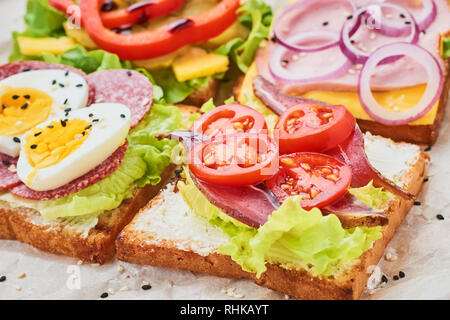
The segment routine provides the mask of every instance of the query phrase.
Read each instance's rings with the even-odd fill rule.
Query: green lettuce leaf
[[[126,199],[131,197],[133,189],[137,187],[142,187],[148,184],[155,185],[161,181],[161,174],[171,162],[171,151],[177,142],[166,140],[159,141],[154,137],[155,133],[165,132],[177,129],[181,126],[181,112],[175,107],[160,105],[154,105],[142,123],[131,132],[128,137],[129,146],[122,165],[114,173],[97,183],[74,194],[59,199],[46,201],[37,201],[36,204],[45,220],[53,220],[57,218],[97,214],[117,208]]]
[[[196,90],[205,86],[208,84],[212,77],[211,76],[199,78],[194,79],[182,82],[178,82],[171,68],[163,69],[152,71],[151,74],[155,81],[162,89],[164,93],[164,97],[165,101],[169,104],[175,104],[185,100],[188,96],[195,92]]]
[[[63,24],[66,20],[65,15],[54,9],[48,4],[48,0],[27,0],[26,11],[24,18],[26,24],[28,28],[24,35],[32,37],[57,37],[65,34]]]
[[[261,0],[247,0],[238,11],[240,18],[240,22],[249,29],[251,30],[247,39],[237,38],[231,40],[217,49],[216,53],[224,55],[229,55],[231,58],[242,72],[246,73],[253,62],[257,51],[262,41],[268,37],[273,16],[271,7]]]
[[[370,207],[374,209],[382,212],[386,205],[393,197],[391,193],[382,189],[384,188],[377,188],[373,186],[373,180],[368,185],[360,188],[349,188],[349,192],[353,195],[360,201],[366,204]]]
[[[447,38],[443,39],[443,57],[448,58],[450,58],[450,38]]]
[[[381,237],[381,227],[344,229],[339,220],[335,215],[322,216],[320,209],[314,209],[309,212],[301,208],[299,197],[288,198],[279,209],[273,213],[265,224],[258,229],[252,228],[241,223],[227,215],[209,202],[206,198],[194,185],[188,174],[186,174],[186,183],[180,182],[178,186],[184,200],[196,214],[208,220],[210,224],[219,227],[230,239],[230,243],[219,248],[220,253],[228,255],[246,271],[256,273],[259,278],[266,270],[266,262],[278,263],[291,268],[298,268],[309,269],[313,274],[323,276],[336,275],[371,247],[372,243]]]

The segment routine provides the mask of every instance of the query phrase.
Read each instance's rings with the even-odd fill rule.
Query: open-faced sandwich
[[[263,115],[248,106],[232,104],[214,108],[196,121],[190,131],[172,132],[170,136],[183,142],[186,152],[187,163],[177,181],[170,184],[154,199],[135,216],[134,220],[118,235],[117,252],[119,260],[162,267],[182,269],[224,277],[252,279],[259,284],[298,298],[307,299],[358,299],[364,289],[372,266],[377,264],[395,231],[410,210],[423,182],[428,156],[417,146],[362,133],[352,115],[345,107],[284,95],[275,86],[258,77],[254,85],[263,91],[272,105],[282,110],[274,127],[267,123]]]
[[[401,141],[430,145],[434,144],[437,138],[447,102],[449,86],[449,66],[450,6],[448,0],[390,0],[386,1],[346,0],[299,0],[278,13],[274,20],[271,40],[258,52],[256,62],[249,73],[262,76],[277,86],[283,93],[345,106],[356,118],[362,130]],[[243,97],[245,103],[256,107],[259,101]]]
[[[169,140],[157,141],[153,136],[158,133],[181,128],[182,114],[177,108],[158,104],[152,106],[153,86],[147,78],[138,72],[129,70],[110,70],[94,72],[87,77],[82,71],[69,67],[38,62],[18,62],[0,66],[0,98],[2,107],[0,113],[0,239],[16,239],[46,251],[72,256],[84,261],[102,263],[114,255],[114,240],[123,227],[132,219],[137,210],[148,202],[168,180],[171,174],[170,155],[174,142]]]
[[[21,60],[40,60],[51,63],[58,63],[77,67],[88,73],[96,69],[96,63],[100,63],[103,68],[119,68],[124,67],[143,72],[155,83],[162,87],[165,101],[170,104],[183,102],[190,105],[200,106],[212,97],[216,97],[216,93],[220,84],[233,84],[230,80],[242,72],[246,72],[253,61],[260,44],[268,35],[272,19],[272,9],[261,0],[240,1],[236,0],[168,0],[146,1],[120,0],[85,0],[81,1],[61,0],[28,0],[25,18],[28,29],[21,33],[14,32],[14,50],[10,57],[10,62]]]

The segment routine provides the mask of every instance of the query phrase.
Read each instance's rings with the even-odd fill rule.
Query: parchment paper
[[[286,296],[258,286],[249,281],[224,279],[181,271],[177,271],[145,266],[138,266],[117,261],[102,266],[82,265],[73,259],[44,253],[27,245],[12,241],[0,240],[0,276],[5,275],[8,279],[0,284],[0,299],[99,299],[101,294],[109,291],[109,299],[286,299]],[[398,257],[396,261],[381,260],[379,266],[389,280],[386,286],[371,293],[365,292],[361,299],[450,299],[450,185],[450,112],[447,112],[437,145],[431,151],[432,164],[429,169],[430,180],[425,185],[419,199],[423,205],[414,207],[386,251],[396,250]],[[5,63],[11,46],[11,31],[24,29],[22,19],[25,9],[25,0],[0,0],[0,63]],[[394,275],[398,275],[401,270],[407,276],[397,281],[392,280]],[[141,289],[142,285],[148,283],[152,286],[151,290],[145,291]],[[273,0],[267,1],[280,6],[284,1]],[[436,217],[438,213],[445,217],[445,221],[439,221]]]

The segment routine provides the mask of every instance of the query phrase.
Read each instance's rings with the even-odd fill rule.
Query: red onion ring
[[[339,60],[338,61],[335,68],[325,74],[313,77],[305,78],[298,75],[300,74],[289,71],[281,65],[284,55],[291,50],[281,45],[277,45],[272,53],[270,60],[269,67],[271,73],[274,78],[279,81],[292,84],[307,83],[316,81],[320,81],[338,77],[344,73],[353,65],[348,59],[345,55],[341,54],[341,56],[335,60]],[[300,40],[304,39],[304,35],[302,33],[289,38],[288,37],[288,41],[292,43],[297,43],[299,38]]]
[[[338,1],[344,2],[351,5],[353,9],[352,13],[356,11],[356,7],[355,3],[351,0],[304,0],[295,3],[287,7],[275,18],[274,25],[274,35],[277,41],[282,45],[291,50],[298,52],[311,52],[323,50],[334,46],[339,43],[339,38],[334,39],[330,37],[330,42],[311,48],[294,44],[289,41],[289,39],[285,39],[280,31],[279,24],[287,15],[296,10],[305,6],[309,5],[313,3],[318,4],[321,2],[329,2],[334,3]],[[318,30],[314,31],[304,32],[310,35],[316,31],[318,36],[323,32]],[[309,35],[305,35],[306,38]],[[328,31],[322,31],[325,32],[330,32]]]
[[[360,74],[358,85],[358,92],[361,104],[365,111],[376,121],[383,124],[391,126],[402,125],[407,124],[420,118],[430,111],[438,100],[443,90],[443,73],[437,60],[433,55],[423,48],[413,44],[404,42],[389,44],[381,47],[374,52],[366,62]],[[396,112],[390,111],[379,104],[372,95],[370,84],[371,76],[380,63],[387,58],[401,55],[406,55],[413,58],[424,66],[428,75],[428,84],[426,90],[421,99],[414,107],[402,112]]]
[[[423,5],[423,9],[419,17],[415,18],[419,31],[422,31],[427,29],[435,19],[437,15],[437,8],[435,2],[432,0],[422,0]],[[407,34],[409,31],[410,27],[405,25],[393,24],[388,21],[384,19],[385,20],[380,21],[381,26],[380,31],[384,34],[390,36],[399,36]],[[383,3],[382,6],[389,7],[399,10],[408,10],[405,8],[392,4]],[[408,18],[406,14],[404,18]],[[404,12],[401,13],[405,14]]]
[[[398,30],[391,30],[382,25],[376,25],[380,22],[372,17],[377,13],[373,12],[382,6],[394,7],[404,13],[407,19],[411,22],[410,29],[410,35],[406,41],[409,43],[417,43],[419,36],[418,28],[415,20],[408,10],[396,5],[383,3],[380,3],[375,5],[374,4],[361,8],[354,14],[352,18],[346,21],[341,31],[341,40],[339,45],[343,53],[355,64],[361,64],[366,62],[370,55],[370,53],[366,53],[356,48],[351,41],[351,37],[354,35],[361,25],[360,17],[363,16],[367,19],[372,18],[373,23],[375,23],[375,27],[379,33],[392,36],[398,36]],[[382,62],[382,64],[389,63],[399,59],[400,55],[396,57],[392,56]]]

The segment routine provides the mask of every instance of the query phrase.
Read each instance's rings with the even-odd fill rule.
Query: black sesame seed
[[[276,43],[277,41],[276,37],[272,37],[271,40],[273,43]]]
[[[0,282],[2,282],[6,281],[7,277],[6,279],[6,276],[0,276]]]
[[[76,87],[83,87],[83,84],[79,83],[81,84],[77,84]]]
[[[175,174],[177,178],[180,178],[181,176],[182,170],[180,169],[178,169],[174,171]]]
[[[25,100],[26,99],[30,99],[30,95],[26,94],[28,95],[24,95]]]
[[[68,102],[68,98],[65,99],[63,104],[66,105]]]
[[[62,126],[62,127],[66,127],[66,121],[68,120],[61,120],[60,122]]]
[[[151,285],[143,285],[142,288],[144,290],[150,290],[152,288]]]
[[[381,279],[382,282],[387,283],[388,283],[388,279],[384,274]]]
[[[445,219],[443,215],[441,214],[439,214],[436,216],[438,220],[444,220]]]
[[[104,292],[106,293],[102,293],[100,297],[100,298],[104,299],[108,297],[109,296],[108,293]]]
[[[347,20],[349,20],[353,18],[353,15],[349,15],[347,18]]]
[[[21,142],[20,138],[16,137],[13,137],[13,141],[17,143],[20,143]]]
[[[69,112],[73,109],[71,108],[67,108],[63,111],[68,112]]]
[[[393,275],[393,280],[397,281],[398,279],[399,281],[399,276],[395,275],[394,277]]]
[[[57,84],[62,88],[66,87],[65,86],[65,85],[61,83]]]
[[[19,98],[19,96],[18,95],[14,95],[11,97],[15,100]]]
[[[10,161],[4,160],[2,161],[3,165],[8,166],[12,163],[8,162]]]
[[[6,105],[2,104],[2,109],[6,109]]]
[[[91,112],[89,115],[89,117],[93,117],[94,116]]]
[[[131,71],[128,70],[127,73],[127,74],[130,78],[132,75]]]
[[[426,30],[422,30],[421,33],[425,35],[426,34]]]
[[[85,136],[86,134],[86,132],[84,130],[82,133],[82,136]]]
[[[432,150],[432,147],[430,146],[428,147],[423,151],[428,152]]]
[[[34,144],[30,146],[31,149],[35,149],[38,147],[36,146],[38,145]]]
[[[126,115],[125,114],[121,114],[120,117],[122,118],[126,118]]]
[[[27,68],[23,70],[23,72],[27,72],[31,70],[32,69]]]
[[[93,119],[92,122],[99,122],[99,119]]]
[[[399,277],[402,278],[404,278],[406,276],[404,272],[402,271],[399,272]]]
[[[421,206],[421,202],[419,201],[415,201],[414,204],[414,206]]]
[[[406,16],[405,15],[401,13],[400,16],[401,18],[405,18]]]
[[[54,80],[52,81],[52,85],[54,85],[58,82],[55,80]]]
[[[287,60],[282,60],[282,64],[285,65],[286,65],[290,62]]]
[[[67,77],[69,75],[69,71],[66,71],[64,75]]]
[[[429,181],[429,178],[426,178],[422,181],[425,183]]]
[[[406,26],[407,25],[410,25],[412,23],[409,21],[405,21]]]
[[[49,125],[49,126],[46,127],[50,129],[54,128],[54,126],[53,125]]]
[[[33,135],[36,137],[42,134],[42,132],[38,132]]]
[[[25,103],[25,104],[21,106],[21,109],[25,110],[26,108],[27,110],[28,104],[29,103]]]
[[[350,40],[351,44],[354,44],[355,42],[355,40]]]
[[[323,26],[327,26],[329,23],[330,22],[326,21],[322,23]]]
[[[88,129],[92,128],[92,125],[87,125],[89,126],[85,127],[85,130],[90,130]]]

